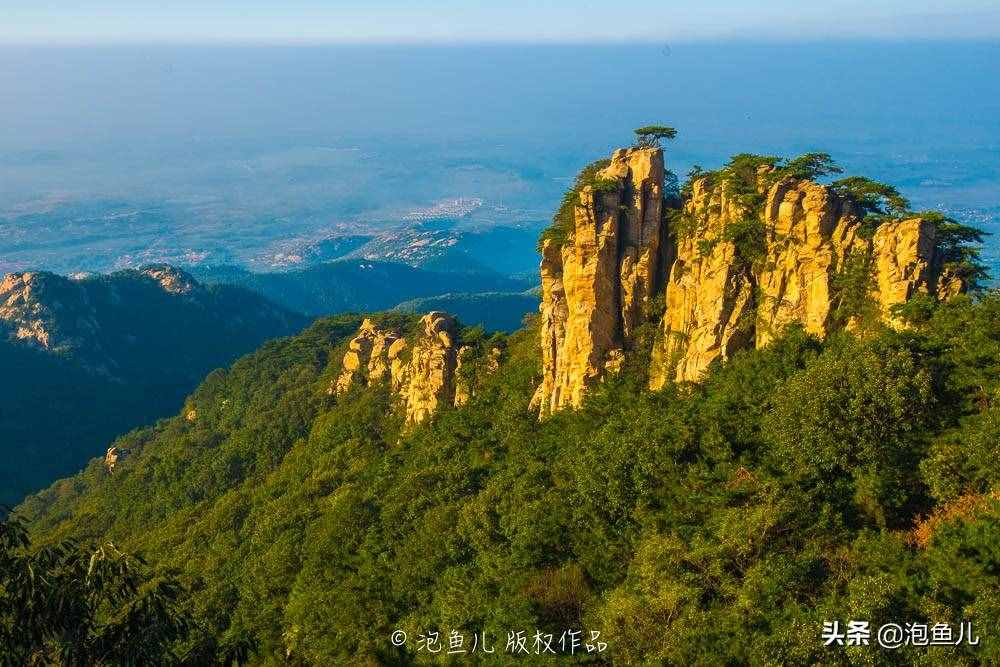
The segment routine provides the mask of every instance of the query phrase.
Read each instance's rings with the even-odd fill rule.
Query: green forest
[[[795,329],[764,350],[740,353],[695,385],[672,385],[659,393],[645,390],[643,351],[637,350],[622,373],[594,390],[582,408],[539,421],[527,408],[539,370],[535,323],[506,338],[501,371],[486,377],[467,407],[443,410],[429,425],[404,430],[383,389],[357,389],[339,399],[326,392],[358,317],[325,318],[299,336],[273,341],[225,371],[212,373],[184,405],[197,419],[178,416],[126,435],[117,444],[139,451],[111,474],[98,462],[25,502],[15,515],[28,524],[32,548],[5,537],[0,561],[8,572],[46,558],[66,569],[99,544],[142,556],[148,564],[125,569],[136,583],[119,596],[133,613],[122,619],[98,581],[60,595],[88,600],[91,636],[75,641],[42,610],[28,620],[18,608],[3,607],[0,625],[8,660],[45,663],[61,651],[103,650],[107,663],[248,661],[253,664],[387,664],[461,661],[417,650],[415,638],[425,632],[485,634],[502,650],[510,630],[559,634],[569,628],[599,631],[607,651],[564,660],[677,664],[991,664],[1000,659],[995,633],[1000,615],[1000,499],[995,492],[1000,451],[1000,296],[991,293],[938,305],[917,301],[907,311],[911,328],[816,340]],[[971,622],[982,644],[923,648],[824,647],[819,636],[824,621]],[[143,643],[126,630],[148,621],[162,639],[137,629]],[[396,629],[415,639],[400,648],[389,641]],[[5,602],[17,584],[5,581]],[[526,665],[547,658],[523,655]],[[18,535],[13,519],[4,534]]]

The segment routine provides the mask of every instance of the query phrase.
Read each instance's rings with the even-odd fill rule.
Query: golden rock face
[[[850,252],[863,249],[864,241],[856,235],[862,217],[851,202],[834,195],[825,187],[806,181],[797,183],[786,181],[770,187],[763,217],[766,233],[768,260],[759,272],[758,283],[760,290],[757,307],[756,330],[756,347],[763,347],[792,322],[800,322],[807,331],[821,337],[827,334],[831,324],[831,312],[834,301],[832,278],[836,271],[843,267]]]
[[[941,273],[933,223],[918,218],[882,224],[871,239],[861,235],[862,213],[853,202],[828,187],[808,180],[787,179],[772,184],[770,167],[758,170],[758,194],[764,204],[752,210],[725,184],[706,177],[694,181],[683,205],[685,228],[670,229],[662,208],[663,158],[660,149],[617,150],[600,176],[617,181],[617,187],[583,188],[575,214],[573,234],[562,246],[548,239],[542,247],[540,326],[543,377],[531,404],[543,415],[580,403],[589,387],[620,367],[621,355],[634,341],[635,329],[647,319],[648,306],[658,291],[664,291],[665,309],[650,366],[650,386],[657,389],[670,381],[697,381],[714,360],[725,360],[738,350],[766,346],[791,323],[800,323],[808,332],[823,338],[835,329],[855,327],[858,317],[842,312],[844,277],[853,265],[859,267],[865,299],[885,322],[896,325],[891,308],[921,293],[947,298],[965,289],[961,282]],[[728,230],[743,224],[754,236],[737,241]],[[755,250],[751,258],[739,243],[752,245]]]
[[[344,394],[358,384],[369,386],[388,381],[391,392],[405,414],[407,423],[416,424],[425,421],[443,404],[460,404],[469,398],[469,390],[461,388],[456,376],[460,365],[459,346],[457,340],[457,322],[450,314],[434,311],[422,317],[412,346],[399,332],[381,328],[371,319],[364,320],[357,334],[351,341],[343,359],[341,372],[330,388],[329,393]]]
[[[583,188],[574,216],[572,239],[561,246],[548,239],[542,249],[541,275],[543,295],[540,316],[543,379],[531,403],[545,415],[568,405],[579,405],[587,388],[603,376],[607,367],[616,367],[623,345],[640,325],[660,282],[661,254],[663,247],[663,157],[661,149],[617,150],[600,177],[616,185],[596,192],[591,186]]]
[[[820,338],[839,328],[856,328],[860,317],[843,308],[846,275],[860,275],[861,297],[879,319],[897,326],[892,307],[923,293],[946,299],[964,290],[962,281],[942,271],[934,223],[918,218],[883,223],[869,239],[862,234],[862,213],[854,203],[830,188],[808,180],[785,179],[775,183],[768,166],[757,171],[757,202],[753,209],[724,182],[705,177],[695,180],[683,205],[683,227],[670,228],[663,198],[664,161],[659,147],[617,150],[594,184],[581,188],[567,241],[546,240],[542,246],[540,328],[542,379],[531,402],[541,416],[580,404],[589,388],[622,368],[640,326],[648,322],[658,327],[649,368],[650,387],[658,388],[671,381],[698,381],[712,362],[726,359],[739,350],[765,347],[794,322]],[[341,372],[329,390],[342,395],[358,383],[369,385],[386,382],[410,425],[424,422],[443,405],[464,405],[475,394],[460,372],[472,354],[458,339],[456,320],[444,312],[425,314],[412,341],[365,319],[344,357]],[[649,322],[658,293],[666,304],[661,320]],[[499,367],[499,349],[485,360],[487,373]],[[753,233],[737,238],[730,230],[739,225]]]
[[[747,323],[753,312],[753,285],[746,279],[744,267],[738,262],[736,244],[724,237],[724,230],[731,221],[738,220],[745,214],[724,188],[709,188],[704,181],[696,181],[693,185],[691,198],[685,203],[685,214],[698,219],[700,227],[678,239],[675,259],[670,270],[666,291],[666,309],[662,325],[662,333],[656,344],[652,384],[657,387],[665,383],[670,368],[676,367],[679,377],[696,374],[716,357],[744,346],[753,329]]]
[[[918,294],[933,292],[940,299],[945,300],[963,291],[965,286],[953,279],[949,285],[942,285],[936,255],[936,226],[918,217],[881,226],[874,235],[871,247],[875,278],[873,297],[880,307],[883,319],[893,324],[899,324],[891,312],[892,306],[905,302]]]
[[[341,373],[331,388],[330,393],[343,394],[350,390],[356,381],[363,379],[368,386],[383,378],[388,371],[391,362],[388,356],[388,350],[399,337],[394,331],[380,330],[372,320],[364,319],[357,335],[350,341],[348,350],[343,359]]]
[[[856,319],[837,317],[837,278],[853,261],[862,263],[869,273],[867,295],[882,320],[896,325],[891,308],[921,293],[931,293],[936,286],[935,225],[917,218],[882,224],[870,240],[859,234],[863,218],[853,203],[824,186],[808,181],[785,180],[769,187],[761,216],[764,258],[751,264],[739,260],[734,243],[720,238],[726,226],[754,213],[741,210],[728,198],[724,184],[714,188],[704,180],[695,183],[691,199],[684,205],[689,215],[707,209],[704,225],[692,237],[680,241],[666,290],[667,307],[651,375],[651,387],[658,388],[670,379],[696,382],[713,361],[730,357],[736,350],[766,346],[791,323],[800,323],[807,332],[822,338],[838,327],[853,328]]]
[[[422,423],[437,410],[440,404],[455,403],[455,379],[458,362],[456,335],[457,324],[453,317],[444,312],[431,312],[421,318],[421,329],[413,348],[406,381],[401,387],[400,396],[405,406],[407,423]]]

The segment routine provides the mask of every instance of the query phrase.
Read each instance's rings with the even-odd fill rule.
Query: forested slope
[[[356,319],[325,320],[297,338],[276,342],[207,379],[184,407],[198,418],[178,416],[119,441],[137,452],[110,475],[97,460],[84,472],[29,500],[20,510],[43,543],[62,537],[113,539],[161,567],[176,568],[190,590],[189,609],[201,624],[179,653],[200,642],[246,642],[255,646],[255,662],[328,664],[365,659],[388,661],[417,656],[415,643],[398,650],[388,641],[392,630],[486,632],[501,645],[510,630],[561,632],[567,628],[596,629],[609,644],[607,659],[678,663],[863,661],[872,648],[824,649],[818,635],[825,619],[971,621],[984,639],[980,647],[901,648],[893,658],[909,664],[925,652],[930,664],[984,664],[999,657],[991,639],[999,613],[1000,504],[995,495],[1000,424],[995,403],[1000,362],[1000,298],[990,294],[977,304],[962,296],[943,306],[924,301],[913,304],[914,329],[900,334],[886,329],[860,340],[847,332],[821,342],[795,329],[765,349],[744,351],[711,370],[703,383],[647,391],[642,350],[629,358],[622,374],[599,385],[578,410],[562,411],[541,422],[527,408],[539,372],[536,331],[526,329],[508,339],[503,363],[463,409],[446,408],[430,424],[403,431],[384,388],[359,388],[339,398],[327,392]]]

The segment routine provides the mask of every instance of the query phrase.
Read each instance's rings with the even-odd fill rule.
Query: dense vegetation
[[[71,540],[33,550],[24,525],[14,517],[0,522],[0,602],[0,661],[5,665],[87,665],[110,664],[126,665],[159,664],[178,659],[172,648],[190,633],[193,621],[179,603],[186,592],[172,576],[153,574],[142,560],[122,552],[110,543],[87,549]],[[243,647],[234,647],[227,653],[212,653],[225,659],[247,657]]]
[[[793,328],[767,349],[740,353],[696,384],[646,391],[644,352],[636,352],[621,375],[602,384],[581,407],[540,422],[526,408],[538,377],[537,336],[531,327],[508,337],[501,370],[486,377],[469,406],[442,411],[430,425],[404,431],[384,388],[357,390],[337,400],[326,392],[357,318],[324,319],[298,337],[277,341],[208,378],[184,406],[196,419],[177,417],[123,437],[119,444],[137,452],[110,475],[98,462],[26,502],[19,510],[40,544],[112,539],[125,551],[142,553],[160,571],[175,572],[187,592],[182,611],[192,619],[189,632],[172,647],[180,661],[250,646],[252,663],[265,664],[399,663],[421,658],[413,639],[421,632],[486,632],[501,654],[509,630],[560,632],[571,627],[601,630],[608,661],[680,664],[990,664],[1000,660],[1000,523],[999,470],[1000,294],[960,297],[945,306],[919,299],[904,310],[913,328],[838,335],[822,343]],[[879,652],[876,647],[822,647],[823,620],[972,622],[982,645]],[[403,649],[388,640],[397,628],[412,638]]]
[[[9,464],[0,467],[0,503],[13,503],[57,479],[80,469],[91,457],[102,453],[115,436],[175,412],[185,397],[212,369],[227,365],[272,337],[293,334],[307,325],[308,319],[283,309],[249,291],[229,286],[195,287],[189,294],[166,292],[156,280],[135,270],[73,281],[51,274],[37,274],[31,290],[30,318],[41,317],[50,341],[50,350],[36,349],[8,334],[21,323],[0,320],[0,410],[0,457]]]

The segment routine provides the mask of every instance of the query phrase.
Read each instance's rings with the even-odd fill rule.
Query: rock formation
[[[113,446],[107,449],[104,463],[106,468],[109,473],[113,472],[119,461],[126,459],[130,455],[130,450]]]
[[[96,334],[100,329],[95,308],[91,303],[88,292],[77,282],[46,272],[8,273],[0,283],[0,327],[8,328],[10,338],[45,350],[61,352],[91,347]]]
[[[365,382],[369,386],[382,380],[389,374],[393,359],[398,357],[405,345],[395,347],[393,358],[389,356],[389,351],[395,342],[402,339],[396,331],[380,329],[371,319],[364,319],[357,335],[350,341],[348,351],[343,358],[342,371],[329,392],[342,394],[349,390],[354,383],[363,377]]]
[[[158,282],[165,292],[173,294],[188,294],[200,287],[191,275],[173,266],[162,264],[147,266],[141,269],[140,273],[149,277]]]
[[[794,321],[808,332],[822,338],[836,328],[855,328],[860,314],[841,308],[853,287],[845,282],[853,268],[857,282],[855,298],[868,302],[880,318],[893,324],[892,308],[919,293],[936,293],[939,264],[936,257],[936,228],[932,223],[918,218],[883,223],[869,240],[862,233],[863,215],[854,203],[826,186],[809,181],[786,179],[767,187],[766,170],[761,172],[760,186],[766,201],[761,211],[745,210],[729,195],[725,182],[714,186],[710,177],[696,180],[683,211],[694,228],[677,240],[677,254],[666,289],[666,306],[662,334],[654,355],[650,386],[659,387],[669,380],[696,381],[715,359],[726,359],[739,349],[765,346]],[[759,234],[759,257],[746,257],[727,229],[749,219]]]
[[[458,365],[457,356],[457,324],[453,317],[443,312],[432,312],[421,318],[417,339],[413,347],[405,385],[400,392],[406,407],[407,422],[420,423],[433,414],[441,403],[454,403],[455,393],[455,373]]]
[[[617,364],[624,344],[643,320],[661,280],[664,250],[663,191],[664,169],[661,149],[645,148],[615,151],[610,163],[598,175],[604,187],[584,186],[579,193],[579,203],[573,211],[573,228],[565,244],[549,239],[543,243],[541,270],[543,298],[540,308],[544,379],[532,402],[545,414],[567,405],[578,405],[588,387],[603,376],[608,366]]]
[[[462,405],[473,395],[473,388],[458,375],[462,363],[468,363],[473,350],[460,344],[456,319],[446,313],[435,311],[424,315],[420,320],[412,344],[398,331],[382,328],[370,319],[364,320],[356,336],[350,341],[348,350],[343,359],[341,372],[330,388],[330,393],[342,394],[359,385],[371,386],[388,381],[389,390],[402,411],[408,424],[417,424],[423,422],[436,412],[441,405]]]
[[[639,325],[650,317],[649,305],[657,293],[664,292],[665,310],[651,360],[650,383],[655,389],[668,381],[698,380],[714,359],[726,359],[738,350],[765,346],[794,321],[821,338],[834,329],[857,327],[862,317],[847,306],[851,300],[866,303],[879,318],[895,324],[892,308],[920,293],[946,298],[965,289],[961,281],[943,271],[933,222],[917,218],[884,222],[869,239],[864,232],[864,214],[853,200],[830,187],[807,180],[784,177],[767,165],[757,170],[755,191],[738,191],[732,182],[709,175],[693,180],[679,211],[667,211],[662,192],[664,165],[660,148],[616,150],[609,165],[599,172],[600,188],[581,187],[570,233],[564,243],[548,238],[542,245],[540,331],[543,371],[532,405],[544,415],[566,406],[578,406],[588,388],[619,367]]]

